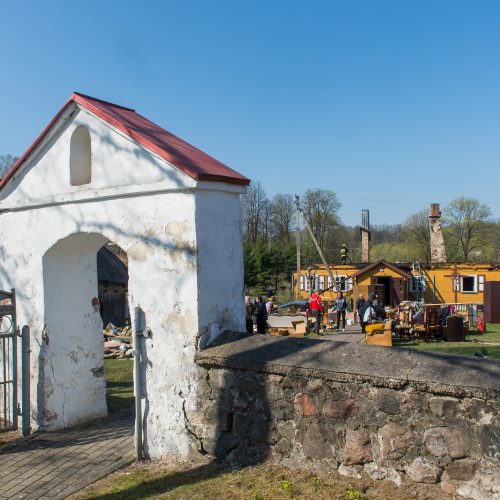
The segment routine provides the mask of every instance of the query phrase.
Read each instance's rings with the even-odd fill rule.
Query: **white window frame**
[[[301,275],[300,278],[300,290],[303,291],[304,289],[305,276],[303,275]]]
[[[485,282],[485,275],[477,275],[477,288],[478,292],[484,292]]]
[[[324,290],[325,286],[325,277],[324,275],[320,275],[316,277],[316,289],[322,291]]]
[[[477,293],[478,285],[477,275],[461,275],[460,278],[460,292],[465,294],[469,294]],[[463,284],[464,278],[473,278],[474,280],[474,285],[473,290],[464,290]]]
[[[310,275],[308,275],[304,276],[305,280],[304,279],[305,286],[304,290],[306,291],[310,291],[310,286],[311,282]]]
[[[349,290],[348,285],[347,275],[338,275],[334,276],[336,288],[337,291],[345,292]]]
[[[425,280],[425,276],[423,275],[418,275],[416,276],[412,276],[412,278],[410,284],[410,291],[414,293],[424,294],[426,285]]]
[[[328,275],[327,280],[328,288],[331,289],[333,285],[332,278],[330,275]]]

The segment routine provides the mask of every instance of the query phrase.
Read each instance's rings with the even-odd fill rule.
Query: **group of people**
[[[313,291],[309,304],[310,315],[315,318],[314,332],[321,336],[321,326],[324,309],[321,299],[317,291]],[[340,330],[340,323],[342,320],[342,331],[345,331],[346,323],[346,314],[348,307],[348,303],[342,292],[338,292],[337,296],[330,311],[336,311],[337,313],[336,330]]]
[[[273,297],[268,297],[266,302],[261,295],[257,296],[254,303],[252,302],[249,295],[245,296],[246,326],[247,333],[253,334],[255,322],[258,334],[266,334],[268,316],[274,308]],[[379,322],[383,318],[383,314],[378,306],[378,297],[374,294],[370,295],[366,301],[361,293],[356,302],[356,308],[358,317],[358,321],[361,326],[363,333],[366,333],[366,326],[371,323]],[[322,336],[322,329],[321,327],[324,308],[321,298],[316,289],[312,294],[309,301],[309,313],[315,319],[313,331],[317,334]],[[348,303],[342,292],[338,292],[337,297],[328,312],[337,312],[336,323],[334,329],[339,330],[342,322],[342,331],[345,331],[346,325],[346,313],[348,309]]]
[[[371,294],[366,301],[361,293],[356,302],[356,308],[358,316],[358,321],[360,324],[362,329],[362,333],[366,333],[366,325],[373,323],[377,323],[383,320],[383,312],[379,306],[378,301],[378,296],[375,294]]]
[[[356,308],[358,316],[358,322],[361,326],[363,333],[366,333],[366,325],[374,323],[378,323],[384,319],[384,311],[379,305],[378,295],[372,293],[366,301],[361,293],[356,303]],[[342,331],[345,331],[346,323],[346,313],[348,309],[348,303],[342,292],[339,292],[329,312],[337,311],[336,325],[333,329],[340,330],[340,324],[342,321]],[[310,301],[310,311],[312,316],[316,319],[314,327],[315,333],[321,334],[321,317],[323,312],[323,308],[319,294],[315,291],[312,295]]]
[[[257,327],[257,333],[262,334],[266,334],[268,316],[274,308],[273,297],[268,297],[266,303],[261,295],[256,297],[255,302],[252,302],[248,294],[245,298],[246,324],[246,332],[253,335],[254,329],[254,321]]]

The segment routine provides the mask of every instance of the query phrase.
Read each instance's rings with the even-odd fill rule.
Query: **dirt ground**
[[[13,442],[18,439],[22,439],[21,438],[19,431],[7,431],[5,432],[0,432],[0,447],[6,444]]]

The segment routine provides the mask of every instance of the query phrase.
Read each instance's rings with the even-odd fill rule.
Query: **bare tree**
[[[491,211],[489,207],[478,200],[474,198],[461,197],[454,200],[444,209],[445,221],[447,225],[447,234],[456,241],[463,260],[468,261],[474,253],[481,252],[485,246],[485,230],[489,219],[491,215]]]
[[[424,209],[408,217],[400,230],[400,238],[406,243],[410,250],[409,254],[415,257],[413,259],[425,262],[431,262],[430,236],[429,219],[427,211]]]
[[[292,196],[289,194],[276,194],[273,198],[270,204],[270,221],[272,233],[275,239],[286,244],[290,244],[291,240],[291,233],[294,227],[294,202]]]
[[[302,199],[302,210],[317,240],[319,245],[323,251],[332,246],[330,245],[334,231],[338,224],[338,211],[341,205],[335,193],[329,190],[315,189],[306,191]]]
[[[271,242],[271,205],[267,197],[262,206],[261,218],[262,222],[260,226],[259,236],[263,239],[264,242],[267,242],[269,249]]]
[[[246,194],[242,196],[243,221],[244,229],[244,235],[245,241],[255,244],[264,231],[263,225],[266,224],[265,216],[266,206],[268,202],[265,192],[260,182],[256,182],[251,184],[248,188]]]
[[[17,160],[19,158],[9,154],[5,154],[7,155],[0,155],[0,180],[5,174],[14,164]]]

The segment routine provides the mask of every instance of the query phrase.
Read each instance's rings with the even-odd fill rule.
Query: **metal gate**
[[[22,336],[17,326],[16,311],[16,300],[15,291],[8,292],[0,290],[0,410],[0,432],[18,429],[18,417],[22,415],[22,435],[28,435],[30,430],[29,417],[29,330],[27,326],[23,327]],[[22,412],[18,400],[18,337],[22,338],[22,371]]]

